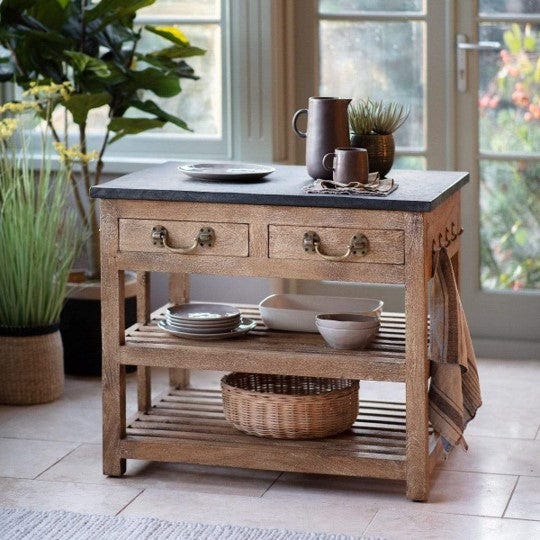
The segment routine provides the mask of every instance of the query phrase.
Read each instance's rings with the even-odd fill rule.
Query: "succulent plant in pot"
[[[63,351],[59,328],[60,313],[66,296],[67,278],[72,264],[84,241],[84,233],[77,224],[77,218],[69,203],[69,186],[66,170],[52,171],[44,155],[39,172],[34,172],[26,148],[24,136],[17,137],[18,119],[9,116],[0,118],[0,387],[0,404],[25,405],[53,401],[62,394],[64,380]],[[7,103],[0,108],[0,115],[9,115],[11,111],[22,111],[27,105]],[[14,145],[13,137],[18,138]]]
[[[395,147],[393,133],[405,122],[409,115],[409,109],[396,102],[375,101],[369,98],[352,104],[349,109],[349,122],[351,130],[351,147],[367,148],[370,172],[378,171],[382,178],[391,170],[394,161]]]

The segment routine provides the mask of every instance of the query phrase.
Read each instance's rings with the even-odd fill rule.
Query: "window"
[[[229,90],[230,68],[228,54],[228,0],[157,0],[154,4],[139,11],[136,22],[141,25],[150,24],[178,27],[184,32],[193,45],[206,49],[206,55],[187,59],[200,79],[196,81],[181,78],[182,91],[178,96],[168,99],[162,99],[152,96],[161,107],[185,120],[193,132],[187,132],[167,123],[163,129],[151,131],[121,140],[110,147],[106,156],[108,162],[117,161],[115,169],[122,169],[117,163],[124,161],[134,163],[160,161],[173,158],[202,156],[223,157],[231,153],[228,134],[231,120],[230,111],[226,105],[229,100]],[[159,47],[162,41],[159,36],[146,32],[139,46],[141,51]]]

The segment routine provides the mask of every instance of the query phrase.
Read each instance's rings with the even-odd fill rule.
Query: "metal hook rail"
[[[432,244],[432,251],[434,252],[442,248],[448,248],[464,231],[463,227],[460,227],[458,231],[456,224],[452,221],[450,229],[446,226],[444,236],[443,233],[439,233],[438,240],[433,239]]]

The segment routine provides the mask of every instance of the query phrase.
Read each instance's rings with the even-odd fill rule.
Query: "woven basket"
[[[351,138],[351,147],[364,148],[368,151],[369,172],[379,172],[381,178],[385,177],[391,169],[393,165],[395,153],[395,146],[393,134],[382,135],[378,134],[355,135]]]
[[[11,405],[29,405],[49,402],[55,400],[62,394],[64,385],[63,356],[62,340],[57,325],[56,330],[42,335],[13,336],[5,335],[0,335],[0,403]]]
[[[225,418],[239,430],[252,435],[263,437],[285,439],[305,439],[331,436],[349,429],[357,418],[359,385],[358,381],[353,380],[240,373],[232,373],[223,377],[221,381]]]

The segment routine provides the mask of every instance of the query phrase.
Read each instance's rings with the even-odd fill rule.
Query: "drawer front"
[[[305,233],[312,231],[316,232],[321,240],[319,249],[321,253],[332,256],[339,256],[346,253],[352,237],[360,233],[367,237],[369,244],[369,249],[365,256],[351,254],[340,263],[363,263],[404,264],[404,232],[399,230],[321,227],[316,225],[308,227],[269,225],[269,257],[280,259],[323,260],[321,255],[313,251],[305,251],[303,241]]]
[[[167,230],[167,244],[173,248],[188,248],[193,245],[201,229],[211,227],[215,234],[212,246],[198,246],[188,254],[191,255],[245,257],[249,256],[249,225],[242,223],[231,223],[184,221],[149,220],[129,219],[119,219],[119,251],[167,253],[172,252],[158,243],[154,244],[152,236],[153,227],[162,226]]]

